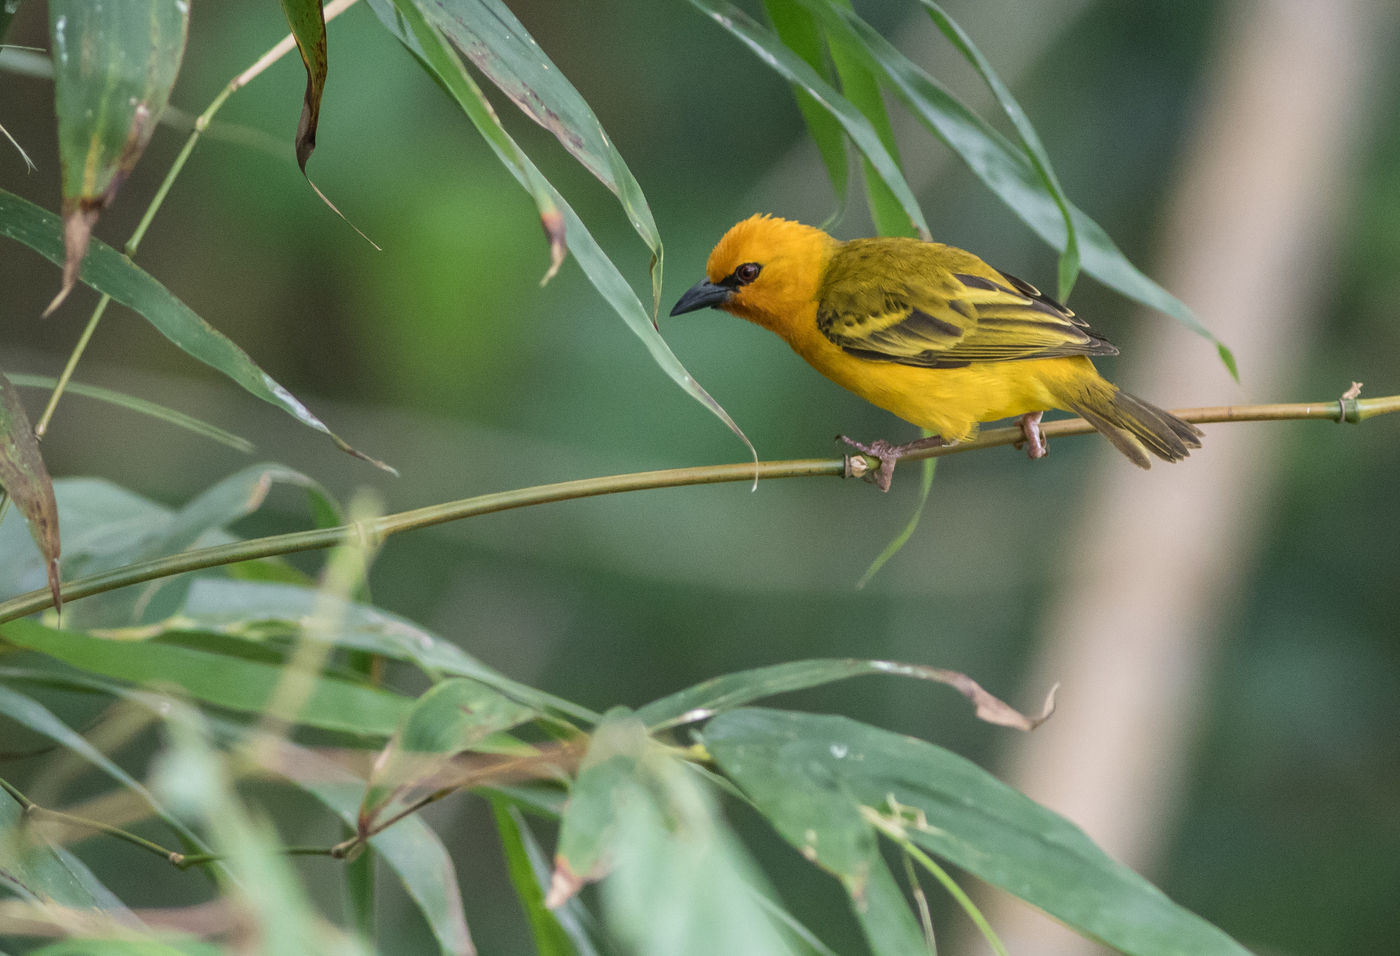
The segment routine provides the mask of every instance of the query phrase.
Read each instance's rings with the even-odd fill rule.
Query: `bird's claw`
[[[837,439],[857,450],[862,454],[845,456],[845,476],[861,478],[876,485],[883,492],[887,492],[891,485],[894,469],[898,460],[914,451],[942,445],[942,439],[936,435],[895,446],[882,438],[868,444],[860,442],[844,435],[838,435]],[[877,459],[880,464],[878,469],[870,470],[865,458]]]
[[[1048,444],[1040,428],[1043,412],[1034,412],[1022,415],[1019,420],[1019,426],[1024,436],[1022,440],[1013,443],[1016,448],[1026,447],[1028,458],[1033,459],[1039,459],[1048,455]]]

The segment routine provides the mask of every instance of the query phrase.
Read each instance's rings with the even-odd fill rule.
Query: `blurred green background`
[[[230,99],[145,239],[138,261],[357,446],[402,470],[395,480],[357,462],[191,361],[122,309],[109,313],[76,377],[178,407],[255,440],[259,455],[304,470],[344,497],[370,487],[391,511],[547,481],[744,459],[743,446],[664,376],[571,261],[542,289],[548,253],[531,203],[452,105],[361,5],[330,26],[330,72],[311,177],[384,251],[375,252],[322,205],[297,173],[292,148],[305,76],[293,55]],[[638,704],[725,671],[810,656],[881,657],[962,669],[1007,700],[1034,710],[1047,687],[1027,682],[1100,472],[1129,468],[1099,439],[1072,439],[1035,465],[1007,449],[946,459],[915,538],[866,590],[853,585],[914,507],[913,468],[887,497],[860,483],[819,480],[654,491],[494,515],[389,540],[372,574],[375,602],[430,626],[512,676],[597,709]],[[1383,418],[1356,428],[1309,422],[1211,427],[1199,459],[1226,428],[1266,430],[1269,453],[1254,463],[1265,509],[1254,540],[1240,541],[1201,682],[1187,695],[1188,753],[1147,874],[1172,896],[1260,952],[1327,955],[1388,951],[1400,910],[1400,423]],[[644,187],[667,246],[664,309],[700,275],[708,248],[733,221],[759,210],[820,223],[838,207],[785,84],[685,2],[511,3],[512,8],[592,106]],[[1012,85],[1047,145],[1066,190],[1151,275],[1173,190],[1233,19],[1253,3],[1067,2],[1039,5],[987,0],[946,5]],[[1302,340],[1280,393],[1257,392],[1247,351],[1235,385],[1204,340],[1180,332],[1169,361],[1211,370],[1214,385],[1197,394],[1144,393],[1165,406],[1330,399],[1356,379],[1374,396],[1400,392],[1400,96],[1395,7],[1344,2],[1345,15],[1366,16],[1368,70],[1341,186],[1327,196],[1333,224]],[[836,432],[903,440],[913,430],[819,378],[767,333],[716,312],[661,322],[670,346],[769,459],[836,455]],[[151,421],[75,397],[65,398],[43,448],[55,476],[100,475],[168,503],[181,502],[248,459]],[[900,144],[934,233],[1046,288],[1053,285],[1054,255],[930,138],[911,129]],[[962,700],[923,684],[864,680],[780,702],[843,714],[932,740],[997,770],[1012,734],[976,723]],[[0,247],[0,364],[9,372],[57,373],[97,295],[81,286],[55,316],[39,322],[59,273],[28,250],[9,242]],[[462,796],[432,811],[456,856],[471,928],[483,953],[523,951],[527,941],[482,804]],[[276,4],[195,4],[188,53],[171,103],[193,115],[286,31]],[[500,114],[646,298],[647,254],[609,194],[498,96]],[[0,73],[0,121],[39,163],[31,175],[11,148],[0,146],[0,185],[54,210],[60,205],[50,82]],[[861,951],[840,890],[741,814],[787,905],[842,953]],[[899,47],[991,116],[973,77],[914,4],[857,4]],[[1085,279],[1071,302],[1126,353],[1101,367],[1133,390],[1133,344],[1162,322]],[[120,247],[186,136],[163,127],[96,234]],[[156,871],[128,903],[167,906],[193,894],[192,875]],[[284,491],[240,531],[260,534],[305,523],[299,497]],[[335,827],[293,807],[280,819],[292,843],[335,839]],[[47,46],[44,6],[23,5],[8,42]],[[871,230],[856,193],[834,231],[848,238]],[[100,877],[131,865],[125,848],[88,849]],[[410,911],[389,910],[408,941],[422,932]],[[1309,128],[1278,128],[1276,150],[1291,150]],[[1072,696],[1097,692],[1059,671]]]

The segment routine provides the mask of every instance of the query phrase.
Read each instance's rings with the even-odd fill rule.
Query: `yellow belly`
[[[975,436],[980,422],[1060,407],[1064,387],[1082,379],[1099,377],[1089,358],[1070,357],[979,363],[960,368],[934,369],[864,359],[851,355],[818,334],[790,344],[803,358],[824,375],[868,401],[912,423],[952,441],[965,441]]]

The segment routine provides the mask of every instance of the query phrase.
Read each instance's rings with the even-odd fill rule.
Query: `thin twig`
[[[756,477],[763,479],[845,475],[848,460],[841,458],[742,463],[653,471],[576,480],[489,494],[388,515],[373,521],[271,536],[191,551],[134,564],[64,583],[61,594],[65,602],[147,581],[196,570],[329,547],[348,542],[374,541],[392,534],[482,515],[553,502],[650,489],[730,482],[750,482]],[[1175,411],[1176,415],[1193,423],[1318,419],[1356,423],[1377,415],[1400,411],[1400,395],[1368,399],[1342,399],[1316,403],[1222,406]],[[1012,444],[1024,437],[1018,426],[988,430],[973,441],[916,452],[911,458],[948,455]],[[48,590],[40,589],[0,602],[0,624],[52,607],[53,599]],[[1048,437],[1087,434],[1094,428],[1080,418],[1046,422],[1041,431]]]

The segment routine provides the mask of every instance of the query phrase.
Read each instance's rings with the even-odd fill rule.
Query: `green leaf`
[[[391,11],[386,0],[370,0],[371,5],[387,28],[418,58],[420,63],[456,101],[519,183],[534,197],[552,245],[561,238],[595,288],[642,341],[659,367],[677,384],[728,426],[757,459],[757,454],[748,438],[718,402],[691,376],[660,335],[652,318],[624,277],[565,200],[507,134],[477,86],[441,38],[411,3],[403,0]],[[555,268],[563,255],[555,251]],[[659,282],[659,269],[654,274],[654,282]]]
[[[534,121],[555,136],[564,148],[616,196],[636,232],[648,246],[652,255],[652,316],[656,314],[660,301],[663,255],[661,239],[642,189],[582,96],[547,57],[522,24],[501,0],[394,0],[401,10],[411,1],[430,22],[457,45],[474,65]]]
[[[11,720],[48,738],[98,769],[139,798],[165,823],[178,833],[192,847],[201,848],[202,844],[198,837],[177,818],[168,812],[143,785],[40,703],[0,682],[0,712]],[[15,680],[19,675],[6,671],[0,675],[9,680]],[[41,674],[33,674],[37,678],[43,678]]]
[[[295,141],[298,164],[305,175],[307,161],[314,150],[321,103],[328,71],[327,40],[322,0],[282,0],[282,7],[303,62],[307,75],[303,106]]]
[[[122,511],[81,509],[73,522],[69,564],[72,576],[86,576],[141,561],[234,540],[223,528],[259,509],[274,485],[285,484],[306,488],[314,500],[327,501],[327,495],[316,482],[301,473],[278,465],[260,464],[243,469],[208,488],[174,512],[152,503],[134,500]],[[71,628],[121,628],[147,624],[168,616],[180,606],[195,577],[187,575],[170,578],[158,578],[146,584],[93,596],[73,605],[65,622]],[[70,499],[67,486],[63,486],[65,507]],[[103,493],[98,500],[113,500]],[[222,569],[206,573],[223,574]]]
[[[74,856],[65,849],[50,842],[39,829],[31,825],[21,806],[11,794],[0,790],[0,868],[7,890],[21,899],[39,905],[39,912],[34,915],[53,919],[57,925],[70,932],[91,931],[93,924],[107,924],[114,932],[131,924],[135,916]],[[64,908],[79,912],[65,914]]]
[[[52,312],[71,291],[88,248],[92,228],[142,154],[169,99],[183,57],[189,14],[189,0],[124,0],[120,3],[95,3],[90,0],[50,0],[49,13],[62,176],[65,249],[63,287],[45,312]]]
[[[175,409],[120,392],[70,380],[65,385],[65,393],[90,398],[153,418],[194,433],[243,453],[250,453],[255,445],[246,439]],[[50,376],[19,374],[12,374],[9,379],[17,387],[41,388],[51,390],[56,386],[58,380]]]
[[[1066,243],[1060,260],[1057,299],[1066,302],[1080,267],[1078,244],[1069,202],[1053,170],[1049,156],[1033,126],[1009,89],[965,31],[931,0],[920,0],[939,29],[973,67],[988,86],[1023,143],[1027,157],[1034,167],[1044,187],[1054,200],[1063,218],[1066,229]]]
[[[177,645],[111,640],[45,627],[27,619],[0,625],[0,640],[54,657],[81,670],[151,688],[173,685],[197,700],[243,713],[261,713],[280,681],[282,667]],[[316,675],[310,693],[298,716],[300,724],[365,736],[389,737],[411,702],[388,691]]]
[[[359,833],[372,830],[376,821],[387,816],[413,792],[443,786],[438,776],[455,756],[480,747],[490,736],[535,719],[539,711],[511,699],[484,684],[466,678],[454,678],[435,685],[413,702],[375,765],[359,811]]]
[[[0,487],[17,506],[42,557],[48,584],[56,608],[61,608],[58,559],[60,555],[59,514],[51,478],[42,457],[37,439],[15,388],[0,371]]]
[[[788,81],[803,89],[821,106],[834,116],[859,150],[874,168],[879,177],[892,191],[909,220],[920,234],[929,234],[927,223],[895,160],[887,150],[869,121],[801,58],[788,49],[776,35],[762,27],[741,10],[725,0],[689,0],[692,4],[737,38],[763,61]]]
[[[897,145],[879,86],[873,74],[863,66],[859,58],[841,37],[828,37],[833,61],[840,79],[842,95],[869,121],[892,158],[899,164]],[[930,237],[926,230],[921,233],[902,209],[899,199],[885,182],[880,178],[867,157],[863,162],[865,190],[872,219],[880,235]]]
[[[99,241],[94,241],[82,263],[81,278],[86,284],[142,315],[166,338],[194,358],[225,375],[253,395],[285,411],[305,425],[329,437],[341,450],[394,474],[394,469],[356,450],[332,432],[295,397],[253,362],[244,351],[197,315],[154,278],[134,264],[127,257]],[[64,262],[63,225],[52,213],[0,188],[0,234],[23,244],[56,263]]]
[[[1040,908],[1080,932],[1134,956],[1241,956],[1247,952],[1220,930],[1178,906],[1140,876],[1108,857],[1077,827],[987,774],[969,761],[933,745],[838,717],[753,709],[719,715],[704,729],[703,742],[723,772],[739,785],[788,841],[815,854],[821,863],[843,873],[866,847],[856,830],[859,823],[899,835]]]
[[[882,857],[876,851],[865,867],[859,895],[851,895],[853,908],[874,956],[904,956],[911,954],[934,952],[928,944],[920,924],[913,914],[904,893]]]
[[[846,149],[846,136],[840,123],[808,93],[798,85],[793,84],[793,92],[800,111],[825,165],[836,197],[839,212],[844,206],[848,187],[849,167]],[[824,79],[830,80],[826,59],[826,47],[824,38],[811,14],[789,0],[764,0],[763,7],[777,37]]]
[[[581,947],[566,929],[554,911],[545,906],[543,889],[527,844],[528,828],[519,810],[502,797],[491,798],[493,814],[506,859],[509,876],[530,925],[536,952],[541,956],[573,956],[594,951],[585,936]],[[563,905],[577,904],[576,898]]]
[[[444,954],[461,954],[474,952],[462,904],[462,896],[452,859],[438,835],[418,816],[408,816],[371,838],[369,843],[381,861],[393,871],[424,918]],[[285,740],[265,741],[276,756],[271,768],[322,803],[352,829],[356,824],[364,782],[315,750],[303,748]],[[241,736],[242,729],[220,723],[226,736]]]
[[[887,661],[852,659],[813,659],[783,663],[737,672],[711,679],[646,705],[636,712],[636,717],[653,732],[703,720],[759,699],[859,676],[879,674],[914,678],[948,685],[959,691],[976,705],[978,718],[1000,725],[1029,730],[1045,719],[1049,712],[1039,718],[1027,718],[990,694],[964,674],[950,670]]]
[[[829,0],[799,0],[818,15],[832,36],[843,36],[868,67],[888,80],[893,90],[924,123],[966,162],[973,173],[1037,234],[1058,251],[1068,248],[1066,224],[1060,209],[1027,155],[967,108],[855,14]],[[1195,318],[1190,309],[1131,264],[1099,225],[1073,205],[1069,208],[1084,270],[1104,284],[1137,301],[1171,315],[1193,331],[1215,342],[1214,336]]]

